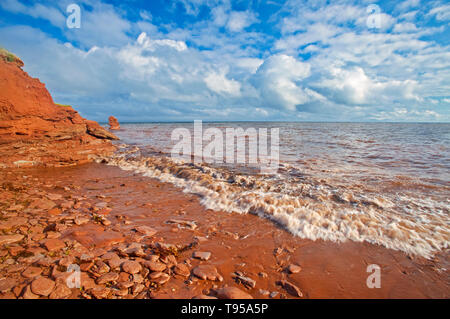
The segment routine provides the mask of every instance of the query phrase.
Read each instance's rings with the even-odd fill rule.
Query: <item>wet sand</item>
[[[450,298],[449,253],[444,251],[429,260],[371,244],[353,242],[339,243],[306,240],[293,236],[270,221],[255,216],[207,210],[200,205],[198,196],[184,193],[176,187],[114,167],[101,164],[88,164],[75,167],[55,169],[24,169],[7,172],[0,171],[1,181],[10,181],[20,185],[21,180],[29,182],[37,177],[36,184],[49,186],[36,190],[60,195],[67,200],[100,202],[110,208],[104,212],[112,224],[106,226],[92,221],[80,226],[74,225],[61,232],[63,239],[74,239],[90,250],[101,249],[108,251],[118,245],[140,241],[145,246],[156,242],[172,244],[188,247],[177,255],[178,262],[185,262],[191,269],[201,264],[215,266],[224,281],[199,280],[191,275],[188,279],[174,276],[166,283],[148,293],[149,298],[190,298],[200,295],[210,295],[215,289],[227,286],[235,286],[245,291],[255,298],[296,298],[277,283],[281,280],[287,280],[301,290],[304,298]],[[371,263],[381,266],[381,288],[367,288],[366,281],[369,274],[366,270]],[[140,225],[150,226],[158,231],[155,235],[145,239],[137,238],[134,228]],[[254,288],[247,288],[232,277],[236,270],[257,282]],[[173,220],[194,221],[197,226],[195,230],[166,221]],[[195,251],[211,252],[211,258],[205,261],[191,257]],[[301,266],[299,273],[289,273],[286,268],[292,264]],[[1,201],[11,203],[9,196],[2,196]],[[0,278],[9,276],[3,267]],[[8,218],[8,211],[3,211],[3,219]],[[71,297],[84,297],[73,293]]]

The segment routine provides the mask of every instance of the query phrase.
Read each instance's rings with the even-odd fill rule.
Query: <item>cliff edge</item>
[[[0,155],[0,167],[45,166],[63,166],[74,165],[91,161],[97,155],[106,155],[112,153],[115,149],[110,140],[118,139],[115,135],[107,131],[96,122],[84,119],[70,106],[55,104],[45,85],[22,70],[23,62],[17,57],[4,49],[0,49]]]

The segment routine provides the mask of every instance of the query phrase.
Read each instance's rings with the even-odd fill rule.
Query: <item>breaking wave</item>
[[[449,225],[450,200],[426,195],[421,196],[411,192],[380,192],[378,188],[372,188],[362,182],[341,183],[337,180],[325,179],[312,175],[303,175],[301,169],[290,164],[281,164],[277,174],[271,176],[234,172],[227,168],[201,164],[188,163],[159,154],[150,155],[138,147],[123,146],[121,150],[111,157],[103,158],[99,161],[169,183],[181,188],[185,192],[199,195],[201,203],[208,209],[245,214],[252,214],[271,220],[294,235],[302,238],[314,240],[319,239],[336,242],[342,242],[349,240],[380,245],[409,254],[431,258],[435,252],[448,248],[450,239]],[[399,177],[392,187],[398,187],[398,183],[409,183]]]

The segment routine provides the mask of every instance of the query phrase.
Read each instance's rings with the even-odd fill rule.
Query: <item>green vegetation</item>
[[[0,56],[4,56],[8,62],[13,62],[17,60],[19,60],[17,56],[5,49],[0,47]]]
[[[61,104],[57,103],[54,104],[57,105],[61,107],[72,107],[69,105]]]

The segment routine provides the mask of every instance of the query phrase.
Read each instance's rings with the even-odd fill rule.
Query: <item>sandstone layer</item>
[[[118,121],[114,116],[110,116],[109,118],[109,122],[110,130],[118,130],[120,129],[120,125]]]
[[[45,85],[22,70],[23,63],[20,59],[4,50],[0,50],[0,152],[2,156],[0,160],[0,167],[35,166],[62,166],[73,165],[88,162],[98,155],[103,155],[113,152],[115,148],[110,141],[118,138],[95,122],[84,119],[70,106],[55,104]]]

